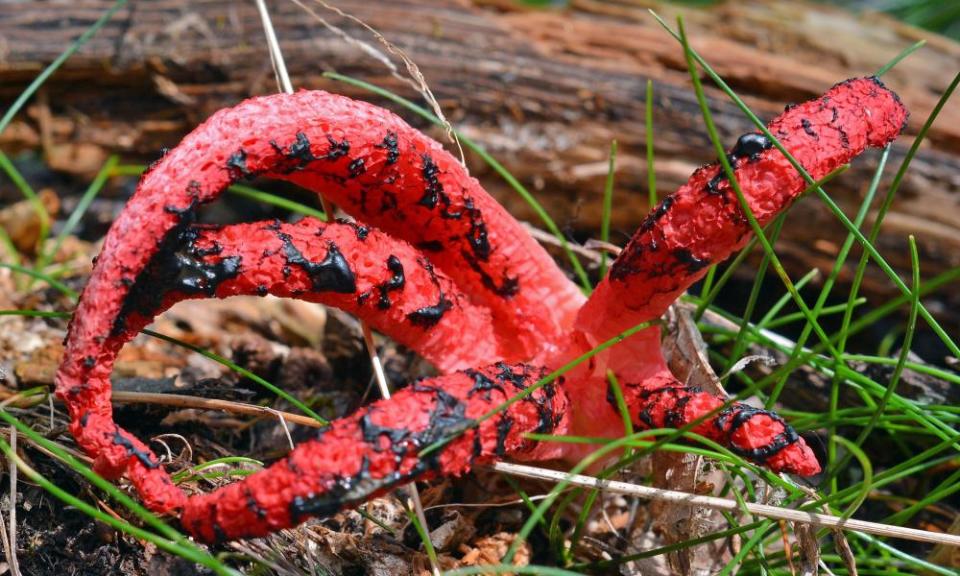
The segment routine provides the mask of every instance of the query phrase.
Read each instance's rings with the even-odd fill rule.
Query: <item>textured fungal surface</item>
[[[723,260],[748,242],[750,229],[737,198],[719,163],[698,169],[676,193],[665,198],[644,221],[578,317],[577,326],[585,331],[611,336],[635,324],[658,316],[690,285],[705,274],[710,265]],[[767,127],[816,180],[861,154],[868,146],[881,147],[898,136],[907,121],[907,111],[896,95],[873,77],[842,81],[818,99],[791,107]],[[753,133],[742,136],[728,155],[738,181],[755,217],[763,225],[791,204],[807,185],[789,161],[762,134]]]
[[[559,389],[560,383],[544,386],[485,421],[478,420],[512,396],[527,389],[546,373],[543,369],[520,364],[500,363],[414,383],[388,400],[374,404],[319,431],[316,438],[298,446],[287,458],[237,484],[189,500],[181,521],[190,532],[207,541],[262,535],[294,525],[311,516],[329,514],[349,505],[357,504],[413,478],[435,475],[460,475],[474,465],[519,450],[529,443],[522,436],[529,431],[548,433],[556,429],[568,407],[566,398]],[[424,448],[459,432],[463,433],[425,458],[418,455]]]
[[[146,173],[129,203],[111,229],[69,328],[65,355],[57,375],[57,393],[69,407],[72,434],[107,478],[128,477],[150,510],[175,515],[193,536],[209,542],[262,535],[360,502],[416,478],[460,475],[476,464],[498,458],[578,459],[583,447],[526,441],[529,432],[611,437],[623,432],[606,376],[609,369],[619,378],[633,423],[640,428],[680,427],[697,422],[692,430],[773,471],[812,475],[821,467],[803,439],[779,416],[687,386],[675,380],[662,358],[657,327],[646,328],[557,378],[544,379],[548,373],[624,330],[657,317],[691,284],[747,241],[749,226],[731,187],[718,165],[703,167],[652,212],[588,300],[526,232],[442,147],[381,108],[325,92],[303,92],[252,99],[214,115]],[[183,299],[269,294],[317,302],[349,311],[433,363],[442,376],[413,383],[395,395],[334,422],[267,469],[211,493],[188,497],[173,482],[148,447],[113,423],[109,375],[119,349],[158,314]],[[853,158],[869,146],[883,146],[899,135],[908,114],[896,95],[874,78],[843,81],[820,98],[789,109],[768,127],[816,179]],[[197,209],[232,183],[258,176],[285,179],[327,196],[357,220],[348,222],[259,222],[212,227],[195,224]],[[805,186],[799,174],[762,134],[745,134],[728,154],[751,210],[763,224],[790,205]]]
[[[268,294],[322,303],[350,312],[414,350],[444,372],[471,367],[481,361],[493,361],[505,356],[495,337],[489,309],[474,305],[445,274],[434,268],[429,259],[409,245],[376,229],[364,230],[347,223],[325,223],[307,217],[297,223],[262,222],[221,227],[190,226],[172,235],[135,281],[115,323],[114,335],[126,335],[145,326],[152,318],[175,303],[188,298]],[[451,341],[449,335],[459,330],[461,337]]]
[[[730,404],[713,394],[706,393],[695,387],[687,386],[665,374],[659,378],[649,379],[640,384],[625,382],[625,392],[630,398],[630,404],[637,409],[636,417],[645,428],[680,428],[699,421],[691,431],[721,443],[734,452],[753,462],[764,465],[776,471],[787,471],[808,477],[819,472],[819,466],[811,450],[782,418],[773,412],[737,402]]]

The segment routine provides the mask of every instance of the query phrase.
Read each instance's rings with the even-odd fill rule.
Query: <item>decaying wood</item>
[[[620,148],[613,230],[617,241],[624,239],[647,211],[643,109],[646,79],[654,80],[657,170],[660,193],[671,191],[698,165],[712,159],[679,47],[647,12],[648,2],[575,0],[563,11],[520,9],[507,0],[409,0],[386,2],[343,0],[337,6],[363,19],[412,57],[419,66],[448,116],[467,134],[483,144],[536,193],[560,224],[584,237],[597,232],[601,213],[600,198],[609,142],[617,138]],[[49,81],[27,111],[0,138],[4,150],[43,148],[52,166],[79,171],[94,171],[108,150],[151,159],[215,109],[277,88],[253,2],[160,0],[131,3]],[[817,95],[839,79],[871,73],[916,39],[927,38],[928,46],[885,76],[913,110],[909,133],[914,135],[956,70],[960,46],[877,15],[856,16],[824,5],[783,1],[720,3],[706,11],[685,9],[688,32],[696,46],[763,119],[773,117],[784,105]],[[881,251],[902,271],[910,270],[905,237],[916,233],[923,250],[924,275],[932,275],[960,263],[960,107],[948,105],[916,160],[880,236]],[[35,75],[112,3],[99,0],[65,4],[36,2],[0,6],[0,105],[5,109]],[[415,98],[416,94],[361,48],[336,36],[292,2],[273,2],[274,20],[296,86],[334,90],[368,99],[370,95],[320,76],[327,69],[354,75]],[[799,203],[779,245],[793,273],[829,266],[845,235],[841,226],[815,198]],[[876,161],[874,153],[828,188],[849,215],[855,211]],[[722,137],[729,143],[752,126],[717,89],[709,89]],[[527,207],[476,158],[468,158],[473,171],[515,214],[534,219]],[[312,0],[302,2],[352,36],[378,45],[370,34]],[[877,301],[894,294],[880,272],[869,273],[865,288]],[[946,297],[945,318],[956,323],[960,296]],[[895,146],[890,161],[895,165],[909,145],[909,136]],[[678,9],[654,5],[669,22]]]

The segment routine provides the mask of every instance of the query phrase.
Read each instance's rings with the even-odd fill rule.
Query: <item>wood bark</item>
[[[418,65],[446,114],[462,131],[482,144],[535,193],[561,226],[582,238],[597,235],[609,143],[615,138],[620,144],[612,228],[615,242],[623,242],[647,211],[644,105],[646,80],[653,80],[656,172],[660,196],[674,190],[699,165],[713,159],[679,46],[646,11],[651,6],[672,23],[678,8],[630,0],[611,2],[573,0],[565,10],[525,10],[506,0],[405,0],[386,2],[340,0],[336,6],[370,24]],[[131,2],[57,73],[0,139],[4,151],[41,147],[52,166],[75,171],[94,171],[108,151],[150,160],[215,110],[249,96],[277,90],[254,2],[157,0]],[[914,112],[907,135],[892,148],[891,167],[896,166],[960,63],[960,45],[875,14],[854,15],[828,6],[783,1],[719,3],[707,10],[684,9],[688,33],[696,47],[763,119],[770,119],[788,103],[814,97],[842,78],[871,74],[906,46],[921,38],[929,44],[884,77]],[[879,249],[908,278],[907,234],[915,234],[922,248],[924,277],[960,265],[960,106],[947,106],[912,165],[880,235]],[[335,13],[314,0],[302,0],[315,17],[293,2],[271,2],[282,46],[295,86],[333,90],[376,101],[372,95],[322,77],[329,69],[353,75],[416,99],[419,94],[392,74],[357,39],[391,56],[403,75],[406,67],[356,22]],[[104,0],[71,2],[35,2],[0,5],[0,105],[5,109],[41,69],[112,4]],[[795,277],[814,267],[829,269],[846,231],[816,198],[806,198],[794,208],[778,247]],[[850,216],[855,212],[879,156],[874,152],[827,188]],[[718,89],[707,87],[718,128],[728,144],[753,126]],[[517,215],[538,223],[526,205],[477,158],[467,157],[473,173]],[[896,294],[888,280],[875,268],[867,276],[865,290],[877,303]],[[943,315],[951,332],[958,333],[960,296],[945,293]],[[411,113],[400,111],[411,123],[423,125]],[[324,26],[324,22],[342,29],[342,36]]]

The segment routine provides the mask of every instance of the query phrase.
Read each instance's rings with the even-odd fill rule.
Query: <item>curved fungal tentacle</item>
[[[806,442],[779,416],[774,412],[757,408],[741,402],[729,402],[721,397],[681,383],[665,371],[661,375],[636,383],[626,382],[623,386],[624,397],[635,425],[642,429],[659,428],[681,428],[703,418],[691,431],[713,440],[750,461],[767,467],[773,471],[809,476],[820,473],[820,465]]]
[[[425,357],[445,372],[501,359],[488,311],[469,302],[448,277],[434,270],[428,259],[415,249],[376,230],[345,223],[326,224],[313,219],[305,219],[296,224],[262,222],[215,227],[184,225],[168,235],[143,272],[130,282],[129,291],[107,337],[79,346],[85,353],[84,364],[95,365],[87,382],[66,392],[71,415],[71,429],[81,446],[96,458],[96,470],[112,478],[126,472],[140,490],[150,508],[160,512],[174,512],[184,504],[182,494],[172,485],[149,448],[114,424],[109,407],[109,376],[118,350],[159,313],[188,298],[275,294],[328,304],[353,313]],[[106,403],[100,396],[107,390]]]
[[[214,114],[153,166],[142,178],[136,192],[112,226],[86,290],[97,295],[96,303],[82,297],[71,333],[70,343],[106,336],[126,297],[129,281],[135,280],[155,254],[164,238],[194,215],[196,206],[213,200],[231,183],[258,175],[290,180],[322,193],[345,210],[428,253],[435,265],[452,277],[466,294],[493,310],[500,339],[509,344],[515,360],[531,358],[570,325],[583,299],[579,292],[528,233],[471,178],[455,158],[392,113],[369,104],[318,91],[302,91],[292,95],[283,94],[254,98]],[[60,373],[68,383],[84,382],[88,371],[70,353]]]
[[[409,481],[438,475],[459,476],[477,464],[523,450],[530,442],[523,437],[526,432],[550,433],[567,412],[567,400],[558,383],[546,385],[489,419],[476,422],[500,404],[535,383],[546,371],[528,365],[499,363],[482,369],[468,370],[418,382],[397,392],[392,398],[375,403],[320,430],[317,438],[300,444],[285,459],[234,484],[189,499],[181,517],[182,526],[196,538],[209,542],[262,535],[297,524],[308,517],[327,514],[359,503]],[[453,439],[423,458],[420,454],[425,447],[449,437]]]
[[[718,163],[698,169],[677,192],[663,200],[643,223],[578,315],[577,327],[603,340],[629,327],[661,315],[676,298],[705,274],[710,265],[720,262],[747,243],[751,229],[735,194]],[[905,126],[908,113],[897,95],[873,77],[849,80],[836,85],[822,97],[789,108],[767,127],[814,178],[820,178],[854,158],[868,147],[882,147],[897,137]],[[760,133],[742,135],[728,156],[748,205],[762,226],[787,207],[806,188],[806,182],[780,151]]]
[[[612,348],[567,373],[566,393],[576,402],[566,430],[556,432],[586,437],[619,438],[624,434],[616,401],[607,373],[612,372],[620,385],[629,414],[636,429],[673,427],[681,428],[725,405],[730,399],[685,385],[672,375],[661,351],[659,326],[651,326],[627,338]],[[752,461],[776,471],[808,476],[820,472],[820,464],[804,440],[775,413],[754,409],[746,404],[735,402],[695,427],[693,431],[709,438]],[[542,443],[524,457],[529,460],[562,458],[568,461],[578,461],[594,450],[594,446],[563,443]],[[565,357],[575,357],[592,347],[584,339],[573,339]]]
[[[351,214],[429,253],[432,261],[472,296],[492,310],[500,339],[511,344],[517,360],[533,358],[569,328],[585,298],[529,233],[471,177],[459,160],[441,146],[386,110],[344,97],[321,92],[302,91],[290,97],[255,98],[225,112],[223,122],[243,122],[241,131],[256,135],[268,117],[271,141],[246,142],[233,138],[244,154],[247,173],[257,173],[288,180],[323,194]],[[274,156],[279,150],[284,158],[278,166]]]
[[[774,470],[813,475],[820,465],[802,439],[777,415],[738,403],[682,385],[670,373],[660,352],[658,327],[651,327],[577,365],[560,380],[497,412],[493,409],[543,376],[546,369],[504,361],[559,366],[630,327],[655,318],[712,265],[745,243],[750,229],[732,190],[717,164],[699,169],[678,192],[664,200],[643,224],[588,302],[535,242],[439,145],[380,108],[319,91],[252,99],[214,115],[145,174],[133,198],[114,223],[69,327],[64,358],[56,377],[58,395],[66,401],[77,443],[95,458],[95,469],[112,479],[125,472],[152,511],[179,514],[188,531],[206,541],[261,535],[358,502],[418,477],[461,474],[476,463],[506,456],[534,459],[576,456],[578,446],[527,442],[523,433],[535,431],[607,437],[620,431],[606,376],[609,370],[618,376],[635,423],[644,427],[682,427],[718,410],[693,429]],[[272,294],[328,303],[354,313],[431,360],[446,375],[420,382],[333,424],[272,467],[210,494],[188,498],[172,482],[147,447],[112,422],[109,374],[119,348],[154,316],[177,301],[197,297],[225,297],[239,294]],[[841,82],[822,98],[788,109],[769,128],[816,179],[872,146],[883,146],[898,135],[907,118],[898,97],[873,78]],[[282,178],[319,191],[379,231],[345,223],[251,224],[213,227],[193,225],[197,207],[216,198],[230,183],[255,176]],[[742,136],[729,157],[753,214],[763,224],[789,205],[804,188],[803,178],[759,133]],[[448,439],[439,450],[424,456],[423,448]],[[487,368],[454,371],[478,362]]]
[[[189,226],[171,237],[133,284],[115,325],[114,334],[132,334],[148,324],[158,314],[183,299],[268,294],[321,303],[350,312],[399,343],[411,348],[444,372],[500,361],[505,355],[495,337],[489,311],[472,303],[445,274],[435,269],[428,258],[407,243],[395,239],[378,230],[351,223],[325,223],[307,217],[297,223],[261,222],[223,226]]]
[[[582,297],[539,245],[437,144],[383,109],[322,92],[304,92],[255,98],[215,114],[146,172],[126,208],[113,223],[69,327],[65,355],[56,376],[57,394],[67,402],[78,441],[87,452],[97,456],[97,469],[110,477],[118,476],[132,462],[131,481],[166,485],[168,480],[154,468],[140,469],[130,455],[144,450],[129,434],[117,432],[111,416],[109,372],[102,360],[116,352],[115,332],[130,291],[156,254],[194,220],[197,206],[215,199],[231,182],[257,174],[272,175],[320,189],[339,204],[421,248],[476,301],[489,305],[495,316],[498,337],[513,359],[524,359],[551,345],[564,326],[570,324]],[[157,498],[156,508],[172,512],[182,503],[172,488]],[[96,426],[81,427],[83,417]]]
[[[124,474],[130,480],[146,507],[154,513],[161,514],[179,515],[187,499],[186,494],[172,482],[171,478],[150,449],[133,435],[116,425],[108,405],[106,410],[98,407],[69,409],[71,420],[70,431],[81,448],[94,458],[94,471],[108,479],[114,479]],[[83,402],[76,402],[73,406],[81,406]]]

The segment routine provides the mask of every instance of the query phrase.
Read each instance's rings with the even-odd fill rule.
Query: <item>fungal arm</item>
[[[577,328],[602,341],[636,324],[659,317],[685,290],[705,275],[710,266],[722,261],[748,242],[751,230],[737,197],[718,162],[698,169],[678,191],[662,200],[641,225],[577,317]],[[789,108],[767,127],[815,179],[822,177],[861,154],[867,147],[882,147],[897,137],[905,126],[908,114],[898,96],[874,77],[849,80],[836,85],[822,97]],[[762,226],[788,207],[806,187],[806,183],[789,161],[763,135],[753,133],[742,136],[728,155],[739,184],[753,214]]]

